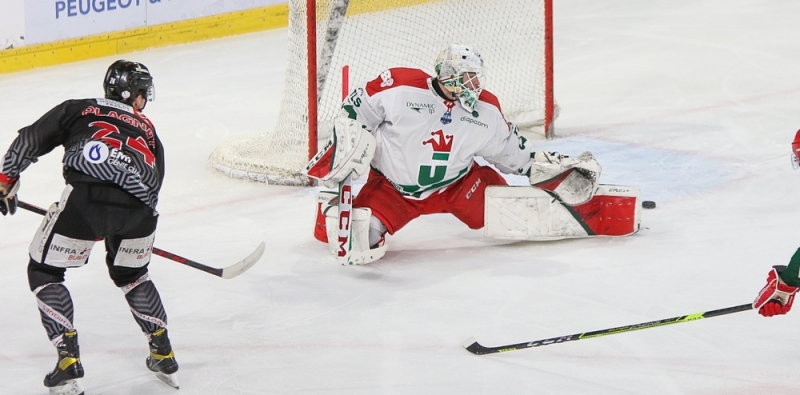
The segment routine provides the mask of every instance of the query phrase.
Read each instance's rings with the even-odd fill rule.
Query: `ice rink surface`
[[[513,243],[487,239],[448,215],[423,216],[390,238],[386,258],[364,267],[337,266],[323,245],[311,237],[316,188],[270,186],[225,178],[205,166],[212,149],[232,136],[262,132],[275,126],[283,87],[287,41],[285,29],[123,55],[146,64],[156,77],[157,99],[146,108],[167,150],[167,173],[159,207],[161,218],[155,246],[213,266],[224,266],[245,257],[263,240],[268,249],[261,261],[239,278],[224,280],[155,256],[150,269],[169,315],[169,329],[180,365],[181,394],[307,394],[374,395],[378,394],[743,395],[800,393],[797,335],[800,311],[768,320],[751,311],[693,322],[482,357],[465,352],[460,343],[471,336],[490,346],[542,339],[751,303],[762,286],[771,265],[785,264],[800,244],[800,171],[792,171],[789,160],[790,143],[800,124],[800,1],[680,0],[671,2],[560,0],[555,5],[555,93],[561,108],[554,141],[538,141],[540,148],[575,155],[590,149],[604,167],[601,182],[639,186],[644,199],[657,201],[657,209],[643,211],[642,230],[632,237]],[[175,394],[145,368],[146,341],[104,268],[102,243],[97,245],[87,267],[68,271],[66,283],[74,297],[87,395]],[[46,394],[42,379],[57,359],[41,325],[35,299],[26,286],[27,247],[42,217],[23,211],[0,220],[0,394]],[[19,130],[65,99],[102,96],[101,81],[106,68],[118,56],[0,76],[0,146],[5,150]],[[23,172],[20,198],[43,207],[58,199],[62,188],[59,148]]]

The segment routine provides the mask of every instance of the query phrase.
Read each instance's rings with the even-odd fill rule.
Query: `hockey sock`
[[[132,314],[144,333],[151,333],[167,326],[167,317],[158,292],[154,285],[150,280],[149,275],[145,274],[134,282],[120,288],[123,292],[131,310]]]
[[[41,317],[42,323],[51,341],[55,341],[64,333],[73,329],[74,307],[69,291],[62,283],[49,283],[36,288],[33,292],[36,297]]]

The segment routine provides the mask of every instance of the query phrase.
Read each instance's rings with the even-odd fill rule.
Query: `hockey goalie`
[[[352,212],[347,212],[348,218],[338,218],[337,193],[324,191],[319,193],[315,237],[329,243],[331,253],[335,255],[344,248],[337,233],[343,222],[349,223],[352,234],[344,264],[365,264],[381,258],[386,252],[386,233],[394,234],[414,219],[426,214],[450,213],[472,229],[484,228],[486,237],[505,239],[542,241],[595,236],[627,236],[639,229],[639,190],[634,187],[597,184],[602,168],[589,151],[574,158],[554,152],[534,151],[532,146],[504,116],[497,97],[484,88],[484,63],[477,49],[467,45],[449,45],[436,59],[434,77],[420,69],[392,68],[352,91],[344,101],[330,140],[306,167],[305,174],[332,188],[349,179],[368,176],[366,183],[352,202]],[[528,177],[532,186],[510,187],[498,171]],[[484,166],[474,160],[478,155],[494,166]],[[343,199],[349,201],[350,193],[343,193]]]

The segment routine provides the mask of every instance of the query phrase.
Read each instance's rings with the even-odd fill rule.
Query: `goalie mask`
[[[155,97],[155,91],[153,79],[147,67],[140,63],[123,60],[118,60],[111,65],[108,69],[103,84],[105,94],[105,98],[122,102],[131,105],[137,95],[141,94],[147,102],[154,101]]]
[[[436,61],[435,69],[438,79],[447,90],[455,95],[466,110],[472,112],[483,89],[485,81],[483,60],[479,52],[472,46],[453,44],[439,54]]]

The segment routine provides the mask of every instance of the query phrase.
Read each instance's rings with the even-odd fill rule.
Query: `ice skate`
[[[84,377],[84,371],[80,359],[77,333],[74,329],[63,334],[61,341],[57,347],[59,359],[53,371],[47,374],[44,380],[44,385],[50,389],[50,395],[83,395],[84,392],[78,379]]]
[[[59,385],[49,388],[49,395],[84,395],[84,391],[78,379],[68,380]]]
[[[150,334],[150,356],[146,359],[147,368],[154,372],[157,378],[167,384],[179,390],[179,385],[176,373],[179,367],[172,350],[166,328],[162,328]]]

